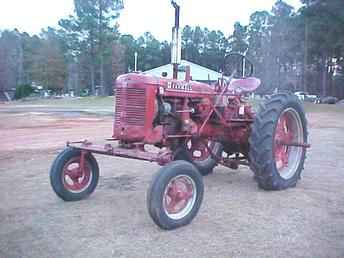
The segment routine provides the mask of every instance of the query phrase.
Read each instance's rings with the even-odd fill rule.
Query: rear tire
[[[250,167],[254,174],[260,188],[267,190],[282,190],[290,187],[294,187],[300,178],[306,156],[306,149],[299,147],[288,146],[280,142],[295,143],[307,143],[307,123],[304,110],[302,104],[298,98],[291,94],[278,94],[271,97],[265,104],[261,105],[260,110],[256,116],[251,130],[251,134],[249,139],[250,149],[249,153]]]
[[[77,149],[72,148],[68,148],[59,154],[53,163],[50,172],[50,182],[53,189],[57,196],[66,201],[76,201],[84,199],[90,195],[95,189],[98,183],[99,175],[99,168],[96,160],[91,153],[85,154],[85,168],[83,172],[79,172],[78,168],[80,168],[80,163],[81,151]]]
[[[189,224],[194,219],[198,212],[203,199],[204,187],[202,177],[195,167],[195,166],[188,162],[184,161],[174,161],[162,167],[154,176],[147,193],[147,208],[150,216],[155,223],[161,228],[166,230],[170,230]]]

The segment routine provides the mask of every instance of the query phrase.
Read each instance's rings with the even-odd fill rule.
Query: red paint
[[[156,101],[160,88],[164,90],[163,99],[169,98],[180,99],[181,103],[181,110],[190,110],[190,99],[198,98],[202,101],[197,105],[202,121],[197,122],[190,118],[190,112],[181,112],[180,116],[183,123],[181,134],[186,135],[197,135],[201,137],[212,137],[221,135],[222,138],[227,138],[228,141],[243,142],[247,142],[247,133],[252,122],[253,114],[248,105],[244,105],[245,115],[241,117],[238,114],[241,103],[241,96],[230,93],[229,86],[221,88],[221,93],[218,92],[219,86],[210,85],[202,83],[190,81],[191,82],[173,80],[135,73],[120,76],[117,80],[116,87],[116,109],[113,136],[116,139],[128,142],[141,142],[144,144],[158,144],[168,146],[167,139],[179,136],[173,135],[164,135],[164,130],[163,126],[153,126],[154,117],[156,113]],[[220,125],[214,125],[209,120],[215,113],[220,121]],[[227,106],[221,113],[218,105]],[[249,84],[254,80],[251,77]]]
[[[79,156],[81,157],[77,157],[73,158],[66,163],[63,169],[62,177],[62,181],[66,189],[70,191],[78,192],[83,190],[87,187],[90,182],[91,173],[91,169],[88,163],[84,161],[84,155]]]
[[[203,161],[207,159],[211,154],[211,150],[212,150],[214,146],[214,142],[204,141],[205,142],[198,141],[194,139],[192,139],[188,141],[186,145],[187,147],[187,149],[193,158],[195,160],[199,161]]]
[[[243,100],[241,94],[232,89],[239,87],[244,91],[250,91],[258,86],[260,81],[254,78],[242,79],[229,84],[222,80],[216,86],[192,81],[181,81],[156,77],[140,73],[130,73],[118,77],[116,84],[116,93],[115,114],[112,141],[118,141],[118,147],[107,144],[105,146],[95,145],[86,141],[70,143],[68,145],[84,151],[113,156],[150,161],[163,165],[173,160],[172,144],[179,140],[179,143],[192,140],[193,144],[189,151],[199,151],[198,155],[194,159],[204,160],[211,155],[219,163],[232,168],[236,168],[240,165],[248,165],[247,157],[249,149],[248,141],[254,116],[251,106]],[[281,118],[277,126],[274,147],[275,159],[284,167],[288,165],[288,146],[310,147],[306,144],[294,142],[292,132],[283,129],[284,124],[289,122],[287,116]],[[180,124],[179,129],[168,130],[169,123],[155,123],[159,115],[159,102],[161,108],[161,102],[168,102],[173,107],[174,113]],[[222,143],[226,152],[231,153],[240,153],[244,156],[239,159],[231,158],[215,157],[210,148],[201,144],[209,141]],[[144,147],[147,143],[163,149],[159,153],[146,151]],[[190,79],[188,73],[186,79]]]
[[[121,157],[126,158],[142,160],[153,162],[157,162],[158,164],[163,165],[168,163],[172,161],[172,152],[169,150],[163,150],[157,153],[153,152],[149,152],[144,150],[142,145],[116,146],[110,145],[112,144],[98,145],[94,144],[87,141],[81,142],[72,142],[67,144],[67,146],[82,150],[86,152],[90,152],[98,154]],[[110,140],[113,141],[113,139]]]
[[[279,170],[284,168],[288,166],[289,154],[290,149],[289,148],[288,144],[292,143],[294,138],[294,132],[292,132],[292,122],[293,124],[292,118],[288,117],[287,113],[284,113],[279,119],[275,131],[275,137],[274,152],[276,165]]]
[[[254,91],[260,86],[261,82],[259,79],[251,77],[252,78],[236,79],[232,80],[229,87],[229,90],[235,91],[246,92],[252,92]]]
[[[169,214],[175,214],[181,212],[187,205],[189,201],[193,196],[194,194],[194,190],[192,186],[185,178],[181,177],[175,179],[171,182],[168,185],[165,192],[163,199],[166,209]]]

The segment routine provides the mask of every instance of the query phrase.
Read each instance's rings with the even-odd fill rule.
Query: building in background
[[[191,76],[192,76],[192,80],[200,82],[216,82],[222,76],[221,73],[219,73],[210,69],[185,60],[182,60],[178,70],[178,79],[180,80],[184,80],[185,76],[186,66],[190,66]],[[145,71],[144,73],[155,76],[161,77],[163,73],[167,73],[167,78],[172,78],[173,76],[173,65],[171,64],[167,64],[150,70]]]

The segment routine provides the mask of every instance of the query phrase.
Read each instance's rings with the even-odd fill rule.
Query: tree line
[[[182,33],[182,58],[217,71],[221,71],[224,56],[229,52],[238,52],[246,55],[255,65],[255,75],[264,81],[259,93],[270,93],[276,90],[302,90],[325,96],[331,95],[344,98],[344,83],[340,71],[344,56],[344,2],[340,0],[302,0],[303,6],[297,10],[282,0],[277,0],[271,11],[261,11],[252,13],[248,24],[235,23],[232,35],[226,35],[222,32],[198,26],[184,26]],[[37,36],[15,30],[0,31],[0,91],[13,89],[20,85],[34,83],[59,93],[65,93],[73,89],[77,94],[88,92],[93,95],[97,91],[103,95],[112,94],[112,86],[117,75],[134,70],[134,52],[138,53],[138,68],[143,71],[169,63],[171,50],[169,41],[159,41],[149,31],[137,38],[127,34],[120,34],[118,20],[121,10],[125,7],[122,0],[74,0],[75,9],[74,14],[60,20],[57,28],[47,27]]]

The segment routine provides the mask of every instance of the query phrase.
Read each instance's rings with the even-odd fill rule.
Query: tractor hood
[[[202,83],[194,81],[187,81],[168,79],[145,74],[143,73],[130,73],[119,76],[116,81],[115,87],[123,87],[125,85],[136,85],[136,87],[140,87],[153,86],[157,87],[160,91],[163,87],[163,91],[167,94],[171,93],[173,95],[178,95],[182,94],[184,97],[186,93],[192,95],[196,94],[207,95],[215,93],[215,86]]]

